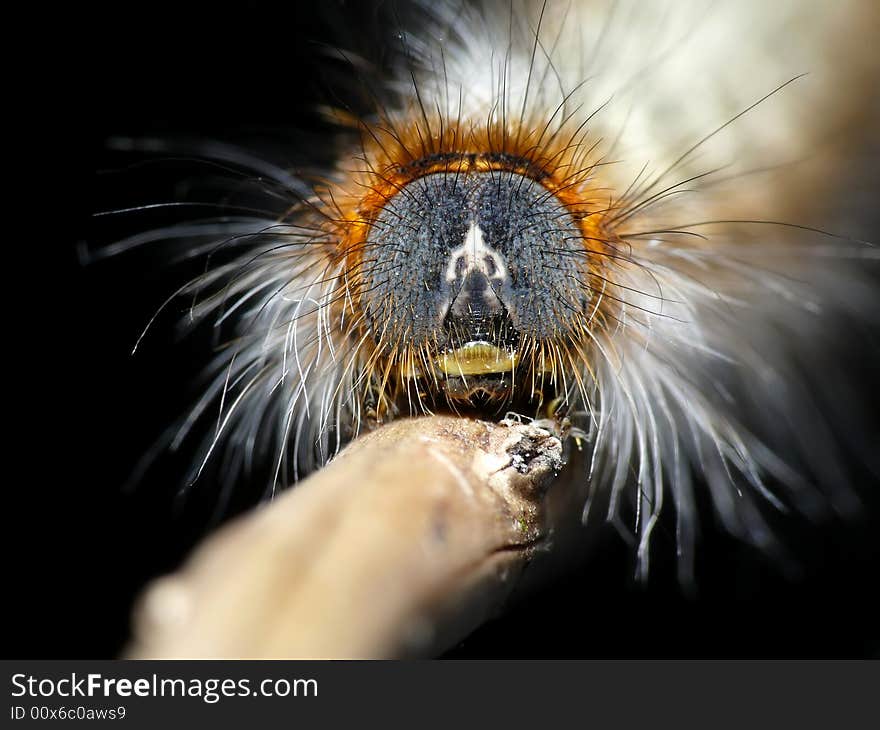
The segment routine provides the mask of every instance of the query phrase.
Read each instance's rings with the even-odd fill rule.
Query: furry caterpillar
[[[209,258],[207,271],[175,294],[192,300],[191,315],[234,331],[209,367],[210,382],[189,415],[171,431],[163,446],[179,447],[199,419],[216,418],[216,427],[202,448],[196,474],[222,451],[230,479],[260,457],[271,460],[272,490],[324,463],[363,429],[393,418],[445,409],[493,419],[510,410],[528,417],[568,417],[579,429],[590,453],[589,492],[609,494],[608,517],[634,538],[639,576],[647,575],[651,537],[662,510],[674,509],[684,579],[695,543],[697,474],[727,530],[767,551],[777,546],[763,514],[767,507],[806,513],[849,512],[855,501],[837,471],[846,457],[829,424],[846,404],[830,386],[848,378],[834,354],[836,337],[852,322],[868,321],[877,299],[864,263],[876,260],[872,247],[829,235],[860,138],[829,141],[871,113],[864,90],[877,75],[867,36],[876,13],[867,2],[677,3],[487,1],[415,5],[411,28],[400,28],[396,76],[370,81],[376,107],[365,116],[338,107],[329,112],[343,132],[336,166],[309,180],[255,159],[246,164],[272,183],[277,214],[200,220],[124,240],[121,249],[161,237],[192,241],[185,256]],[[213,156],[242,167],[244,155],[222,155]]]

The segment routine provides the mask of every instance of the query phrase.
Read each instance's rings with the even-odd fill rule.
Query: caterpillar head
[[[365,256],[359,267],[365,290],[361,298],[365,319],[378,347],[386,340],[398,352],[402,377],[420,380],[420,393],[443,393],[453,403],[507,400],[516,393],[531,396],[531,390],[542,385],[545,372],[541,350],[570,338],[576,326],[571,321],[588,315],[591,297],[577,225],[563,205],[536,182],[515,173],[503,171],[466,174],[440,172],[417,179],[388,201],[367,235],[367,249],[385,255]]]
[[[492,416],[509,409],[533,413],[552,402],[566,399],[568,388],[585,387],[580,376],[591,330],[600,320],[602,282],[598,275],[599,249],[612,244],[602,229],[600,204],[592,199],[591,165],[578,164],[552,147],[536,145],[535,138],[516,140],[511,133],[504,151],[487,151],[491,132],[474,125],[465,134],[455,129],[426,149],[400,148],[396,159],[376,159],[355,188],[363,193],[349,202],[355,212],[340,211],[347,227],[342,233],[348,322],[356,322],[362,344],[363,392],[371,415],[378,420],[400,413],[449,409]],[[387,154],[387,143],[375,147]]]

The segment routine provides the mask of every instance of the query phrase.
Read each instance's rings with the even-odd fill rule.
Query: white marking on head
[[[454,283],[458,278],[465,279],[471,272],[476,271],[483,274],[488,279],[494,279],[502,282],[507,280],[508,276],[507,267],[503,257],[496,251],[485,243],[482,230],[474,221],[468,231],[463,244],[451,251],[445,277],[447,283]],[[459,274],[458,269],[461,261],[464,261],[464,270]]]

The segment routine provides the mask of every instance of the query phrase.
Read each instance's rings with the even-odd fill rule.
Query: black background
[[[386,6],[332,2],[322,7],[186,18],[154,6],[128,6],[124,15],[54,15],[25,33],[31,44],[18,80],[27,91],[13,113],[26,129],[7,140],[11,152],[23,153],[22,202],[7,214],[21,225],[8,227],[7,248],[23,260],[9,259],[7,275],[12,304],[9,322],[7,400],[23,405],[12,430],[6,516],[9,567],[4,600],[17,612],[7,655],[18,657],[113,657],[124,645],[132,599],[148,579],[174,568],[208,528],[216,496],[207,484],[183,503],[175,497],[183,461],[162,463],[130,494],[120,488],[140,455],[193,396],[190,380],[206,352],[199,338],[175,343],[171,316],[163,320],[134,358],[129,350],[154,309],[193,271],[163,269],[159,254],[150,252],[84,266],[76,255],[80,241],[112,241],[115,222],[95,224],[91,213],[166,192],[162,182],[176,166],[145,170],[107,150],[106,140],[122,134],[254,140],[283,151],[285,140],[321,129],[313,109],[343,73],[325,58],[324,40],[363,50],[381,63],[386,52],[374,39],[393,37]],[[658,534],[653,577],[646,588],[632,585],[631,553],[610,531],[593,561],[478,632],[451,653],[458,657],[757,656],[877,656],[880,561],[876,478],[856,475],[866,497],[866,518],[852,525],[789,526],[790,539],[805,568],[799,580],[785,579],[770,562],[723,535],[707,516],[699,557],[697,594],[684,596],[674,579],[674,541],[665,533]],[[257,493],[245,491],[228,504],[227,516],[254,502]],[[874,382],[865,384],[865,398],[876,398]]]

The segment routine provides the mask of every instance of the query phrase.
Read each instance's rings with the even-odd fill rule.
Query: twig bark
[[[178,573],[159,580],[148,589],[137,610],[131,657],[387,657],[430,656],[460,640],[499,609],[529,561],[548,542],[552,518],[546,504],[547,489],[563,465],[560,439],[534,424],[496,423],[438,416],[397,421],[358,438],[329,465],[270,503],[231,523],[206,540]]]

